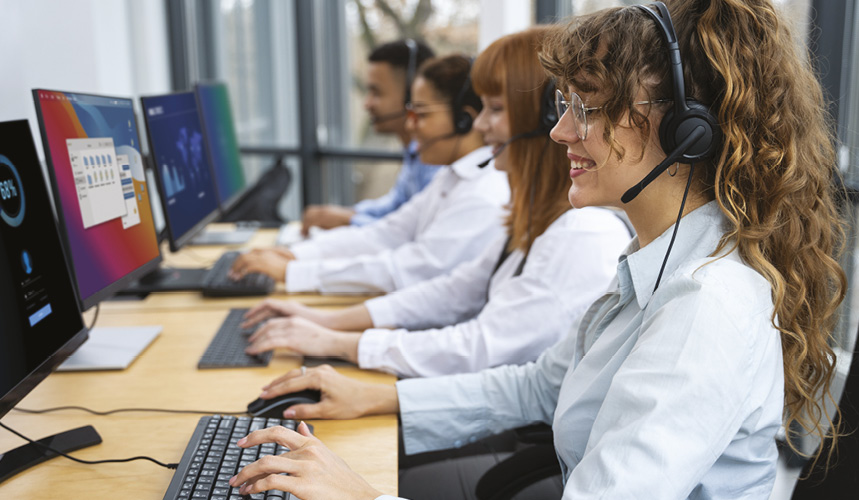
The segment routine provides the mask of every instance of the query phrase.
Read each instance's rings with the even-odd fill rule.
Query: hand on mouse
[[[242,278],[246,275],[252,273],[260,273],[265,274],[279,282],[284,282],[286,274],[287,266],[288,262],[296,258],[286,249],[270,248],[268,249],[256,249],[238,256],[234,262],[229,274],[230,278],[237,280]]]
[[[298,316],[306,318],[320,325],[333,328],[333,325],[329,324],[329,317],[334,311],[325,311],[314,309],[296,301],[289,300],[289,301],[270,299],[266,299],[245,313],[242,328],[250,328],[268,319],[279,317],[291,317]]]
[[[302,422],[298,427],[298,433],[279,426],[255,431],[237,442],[238,446],[246,448],[266,443],[277,443],[292,450],[281,455],[267,456],[242,468],[237,475],[230,479],[229,484],[234,487],[239,486],[243,495],[248,495],[270,490],[277,490],[289,492],[305,500],[323,499],[372,500],[381,495],[317,438],[311,434],[306,424]]]
[[[249,338],[250,345],[245,349],[247,353],[253,355],[279,348],[289,349],[297,353],[310,356],[336,356],[357,364],[358,341],[361,335],[355,332],[340,332],[319,325],[305,318],[294,316],[292,317],[271,319],[254,332]]]
[[[320,402],[315,404],[300,404],[292,406],[284,412],[284,418],[293,419],[351,419],[367,415],[394,414],[399,411],[398,396],[394,385],[366,383],[341,374],[329,365],[322,365],[318,367],[308,368],[304,374],[298,369],[289,372],[264,387],[260,397],[265,399],[309,389],[319,390],[321,394]]]

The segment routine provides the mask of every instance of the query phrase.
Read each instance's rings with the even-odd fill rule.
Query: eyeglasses
[[[439,110],[449,110],[451,107],[451,103],[444,101],[432,101],[430,102],[415,103],[411,102],[405,104],[405,107],[407,115],[414,116],[419,118]]]
[[[576,92],[571,92],[569,102],[565,99],[563,94],[560,90],[556,90],[555,99],[556,112],[559,120],[572,108],[576,134],[582,140],[587,139],[588,125],[587,115],[592,112],[603,108],[605,106],[593,107],[585,107],[581,98]],[[651,101],[641,101],[633,103],[636,105],[653,104],[671,102],[671,100],[665,99]]]

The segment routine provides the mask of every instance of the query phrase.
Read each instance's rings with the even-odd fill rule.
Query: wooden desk
[[[207,308],[167,310],[140,305],[136,312],[103,315],[99,321],[101,326],[163,325],[164,331],[129,369],[119,372],[53,373],[19,404],[25,408],[41,408],[64,405],[80,405],[99,410],[127,407],[147,407],[228,411],[242,411],[248,402],[257,397],[260,388],[277,376],[300,365],[297,357],[276,355],[268,368],[216,370],[196,370],[196,363],[227,312]],[[24,414],[13,410],[2,419],[4,423],[34,439],[87,424],[93,425],[103,437],[103,444],[74,453],[78,457],[91,460],[147,455],[165,462],[178,462],[200,416],[183,415],[127,413],[104,417],[69,411],[40,415]],[[0,498],[61,498],[94,500],[120,498],[161,499],[174,473],[147,462],[120,464],[81,465],[62,458],[56,458],[26,471],[0,484]],[[318,436],[371,484],[384,493],[397,494],[397,419],[392,415],[345,421],[312,421]],[[394,376],[350,368],[337,368],[345,373],[371,382],[394,383]],[[0,452],[16,447],[24,441],[0,429]]]
[[[262,297],[226,298],[218,299],[204,298],[199,292],[172,292],[168,293],[153,293],[142,299],[114,300],[102,303],[102,312],[136,312],[142,304],[149,310],[204,309],[222,310],[232,308],[247,308],[252,307],[261,301]],[[226,250],[270,247],[274,245],[277,234],[277,229],[259,229],[247,244],[235,246],[186,246],[176,253],[170,253],[167,242],[163,242],[161,250],[164,257],[164,265],[180,268],[199,268],[212,266]],[[342,307],[358,304],[379,294],[324,295],[317,293],[303,293],[297,294],[287,293],[282,283],[277,285],[275,293],[268,297],[286,300],[295,300],[309,306],[338,306]],[[213,224],[208,227],[218,230],[229,229],[233,224]]]

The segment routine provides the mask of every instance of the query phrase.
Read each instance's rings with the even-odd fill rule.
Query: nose
[[[473,123],[473,128],[484,135],[489,129],[488,120],[486,116],[487,112],[487,108],[485,105],[482,110],[478,114]]]
[[[549,136],[556,142],[560,144],[569,144],[580,140],[575,130],[575,126],[574,121],[569,110],[567,110],[552,129]]]

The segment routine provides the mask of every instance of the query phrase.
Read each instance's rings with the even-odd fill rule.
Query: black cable
[[[92,330],[95,325],[99,315],[100,309],[100,304],[99,302],[96,306],[95,313],[93,319],[91,323],[88,327],[88,330]]]
[[[99,411],[80,406],[61,406],[36,410],[21,408],[12,408],[17,411],[30,414],[41,414],[58,411],[69,410],[78,410],[99,416],[108,416],[116,413],[129,412],[171,413],[172,414],[199,414],[208,415],[212,414],[231,415],[246,415],[247,411],[232,412],[216,411],[188,410],[148,408],[123,408],[104,411]]]
[[[51,452],[64,457],[75,462],[88,465],[92,465],[108,463],[123,463],[140,460],[144,460],[152,462],[162,467],[174,470],[178,468],[179,463],[172,463],[166,464],[148,456],[138,456],[122,459],[109,459],[92,461],[79,459],[69,455],[59,450],[33,440],[29,438],[0,422],[1,427],[30,443]]]
[[[690,189],[692,178],[693,178],[694,164],[690,164],[690,170],[681,204],[670,242],[664,258],[653,290],[654,294],[659,285],[670,253],[673,246],[682,216],[688,193]]]

